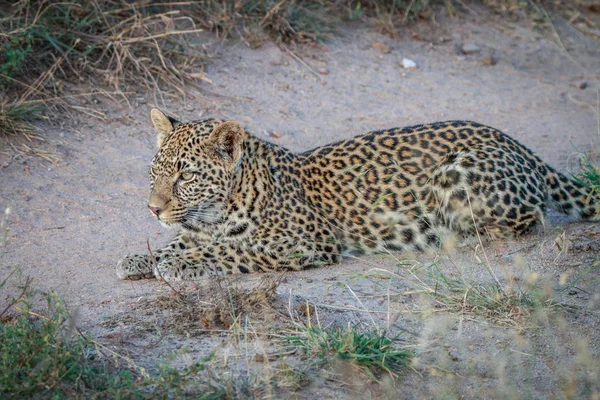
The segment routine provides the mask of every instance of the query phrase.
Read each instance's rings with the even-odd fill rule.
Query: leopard
[[[524,235],[537,224],[542,224],[549,207],[579,219],[598,219],[599,203],[591,189],[573,176],[556,171],[521,143],[495,128],[471,121],[456,120],[374,131],[303,152],[296,153],[251,134],[239,122],[208,119],[183,123],[154,108],[150,118],[156,130],[158,150],[149,168],[150,190],[148,207],[152,215],[163,225],[176,230],[175,238],[166,246],[146,254],[128,255],[117,263],[116,274],[121,279],[159,278],[166,281],[197,280],[207,276],[300,270],[338,263],[345,257],[373,253],[408,252],[435,252],[451,234],[460,237],[480,236],[490,240]]]

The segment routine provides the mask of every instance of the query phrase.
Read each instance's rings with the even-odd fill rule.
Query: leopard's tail
[[[548,190],[550,205],[558,211],[565,214],[578,218],[588,220],[593,219],[597,219],[600,213],[600,194],[584,184],[583,182],[556,171],[549,166],[545,165],[540,172],[544,172],[545,180]]]

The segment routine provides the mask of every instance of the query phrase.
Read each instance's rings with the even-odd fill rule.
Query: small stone
[[[308,283],[312,283],[314,281],[312,279],[308,278],[304,280],[306,281],[304,282]]]
[[[242,116],[238,117],[238,122],[240,122],[245,125],[251,125],[253,124],[253,120],[251,117],[247,116]]]
[[[269,135],[270,137],[278,139],[283,137],[284,135],[276,131],[271,131]]]
[[[489,56],[481,59],[482,64],[484,65],[493,66],[497,64],[497,58],[493,56]]]
[[[588,86],[588,85],[587,81],[582,80],[575,83],[575,86],[580,89],[583,90],[587,88]]]
[[[373,42],[375,43],[372,43],[372,47],[381,51],[384,53],[390,53],[391,51],[390,47],[382,43],[377,42]]]
[[[271,65],[276,66],[282,65],[283,61],[283,58],[281,57],[275,57],[270,61]]]
[[[462,53],[466,55],[478,53],[480,50],[481,52],[481,47],[478,45],[474,43],[470,42],[463,44],[460,49]]]
[[[416,63],[412,60],[407,58],[403,58],[401,62],[400,61],[400,66],[406,69],[417,69],[418,67]]]
[[[461,359],[461,358],[457,350],[453,348],[451,348],[450,350],[449,348],[448,354],[451,360],[454,361],[460,361]]]
[[[318,71],[318,73],[322,75],[326,75],[328,74],[328,70],[325,68],[319,68]]]

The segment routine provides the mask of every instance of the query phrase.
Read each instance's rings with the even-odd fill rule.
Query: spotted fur
[[[250,135],[238,123],[209,120],[180,123],[153,109],[152,118],[157,129],[159,150],[150,167],[151,194],[149,208],[163,224],[179,228],[177,236],[168,246],[150,255],[127,256],[117,264],[117,275],[122,279],[136,279],[155,276],[171,280],[194,280],[206,275],[296,270],[338,262],[342,255],[393,251],[426,251],[437,248],[447,232],[465,236],[477,233],[493,238],[524,234],[537,222],[542,222],[549,204],[562,212],[583,219],[596,218],[598,205],[589,189],[578,182],[554,170],[517,141],[493,128],[469,121],[452,121],[377,131],[298,154]]]

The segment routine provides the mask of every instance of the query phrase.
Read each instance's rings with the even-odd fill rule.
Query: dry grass
[[[0,131],[32,135],[28,122],[35,117],[40,103],[70,107],[64,100],[64,82],[92,81],[95,85],[123,94],[124,89],[153,93],[155,104],[162,104],[170,96],[184,97],[191,94],[190,88],[201,89],[202,82],[209,82],[204,73],[204,64],[209,57],[204,43],[196,34],[203,30],[212,31],[218,37],[239,36],[249,47],[259,47],[268,35],[279,43],[317,43],[333,32],[342,20],[364,20],[378,30],[394,36],[398,27],[419,18],[434,19],[436,12],[444,12],[452,16],[471,11],[467,2],[450,0],[333,0],[245,0],[230,2],[211,0],[204,1],[126,2],[122,0],[96,0],[52,2],[41,0],[27,1],[23,0],[1,6],[0,31],[0,84],[5,87],[4,95],[0,94]],[[484,4],[505,15],[523,14],[534,20],[548,21],[548,13],[564,15],[574,27],[585,33],[591,32],[599,26],[590,14],[598,11],[591,1],[581,0],[557,3],[553,1],[527,2],[512,0],[481,0]],[[121,98],[127,103],[127,95]]]
[[[197,86],[205,78],[203,69],[206,53],[202,42],[195,38],[194,34],[207,29],[222,37],[239,35],[251,46],[261,45],[263,33],[281,42],[297,42],[318,41],[324,38],[352,5],[352,1],[267,1],[247,0],[234,2],[208,1],[169,1],[158,3],[143,1],[133,3],[116,0],[87,0],[83,2],[68,1],[53,3],[38,0],[17,2],[4,8],[5,16],[0,21],[0,79],[4,85],[14,86],[15,80],[20,80],[35,91],[50,91],[55,96],[61,96],[59,80],[81,80],[90,76],[102,78],[101,84],[120,90],[127,84],[152,90],[159,101],[169,89],[174,89],[185,97],[187,85]],[[380,10],[386,2],[365,2],[362,10]],[[403,10],[401,2],[383,7],[393,13]],[[407,11],[418,8],[421,1],[413,1]],[[17,85],[18,92],[24,87]]]
[[[124,313],[129,319],[113,317],[117,325],[158,332],[162,338],[192,338],[214,349],[208,355],[195,353],[184,347],[161,362],[143,378],[134,362],[127,359],[126,367],[133,375],[129,378],[124,377],[104,389],[109,394],[134,394],[140,398],[146,393],[156,396],[212,396],[216,398],[288,398],[298,391],[299,396],[310,396],[326,388],[341,396],[353,392],[397,396],[408,382],[418,382],[420,393],[428,393],[434,397],[464,395],[464,387],[480,397],[512,397],[524,390],[532,396],[546,392],[547,388],[517,387],[522,377],[548,359],[553,368],[544,378],[565,398],[597,395],[595,380],[600,368],[588,350],[593,344],[585,331],[575,335],[571,327],[587,318],[594,307],[558,307],[546,301],[570,290],[594,292],[593,278],[598,263],[562,277],[554,290],[519,261],[512,279],[495,276],[504,286],[496,287],[495,280],[477,277],[476,270],[486,269],[484,263],[454,270],[454,264],[440,260],[433,264],[404,263],[387,275],[388,292],[390,281],[411,287],[410,293],[386,293],[378,289],[369,294],[387,298],[387,324],[376,317],[368,302],[344,284],[361,307],[326,314],[320,305],[308,307],[304,301],[305,323],[298,322],[296,299],[281,299],[275,294],[280,281],[267,278],[254,284],[225,278],[208,280],[200,286],[165,287],[172,295],[138,301]],[[398,335],[412,318],[418,326],[404,344],[396,340]],[[390,323],[390,314],[396,314],[401,304],[413,308]],[[156,348],[157,344],[136,333],[126,335]],[[349,315],[359,319],[357,325],[339,324]],[[108,347],[92,341],[97,350],[106,352]],[[461,334],[466,324],[471,324],[467,334]],[[162,321],[152,320],[151,315],[161,315]],[[399,295],[408,301],[398,302]],[[289,315],[281,311],[286,305]],[[381,275],[384,270],[371,270]]]
[[[274,319],[276,312],[274,306],[277,295],[276,290],[279,285],[279,280],[270,278],[262,279],[259,285],[250,289],[243,289],[239,283],[224,285],[221,279],[214,279],[214,289],[210,296],[211,302],[200,307],[200,314],[204,325],[210,327],[220,326],[230,329],[237,325],[241,325],[241,318],[248,317],[260,321],[269,321]]]
[[[542,0],[533,1],[513,0],[482,0],[481,3],[490,8],[494,12],[503,16],[514,17],[531,23],[534,28],[541,30],[553,30],[552,23],[552,19],[557,18],[561,18],[567,21],[572,27],[580,32],[593,38],[598,39],[597,31],[600,26],[600,5],[594,0],[576,0],[564,1]]]
[[[6,84],[11,85],[13,79],[20,79],[29,84],[34,76],[41,76],[37,83],[30,85],[36,89],[50,85],[56,86],[56,79],[82,79],[83,72],[104,78],[104,83],[120,91],[124,82],[142,83],[160,96],[163,86],[171,87],[183,92],[183,86],[203,77],[201,61],[205,53],[184,40],[184,36],[201,31],[194,20],[183,13],[181,7],[173,9],[168,2],[161,6],[153,6],[148,2],[128,3],[111,0],[96,1],[48,3],[43,1],[17,2],[9,8],[7,17],[0,20],[0,26],[4,33],[0,35],[0,50],[2,54],[1,72]]]
[[[161,295],[156,298],[144,299],[132,306],[139,311],[141,318],[137,318],[130,312],[115,316],[104,324],[109,327],[115,326],[122,322],[137,325],[146,331],[158,331],[165,334],[176,334],[191,337],[201,336],[207,333],[225,330],[235,330],[242,326],[247,319],[260,322],[274,322],[281,313],[285,305],[276,302],[276,291],[279,284],[279,279],[268,278],[262,279],[258,285],[246,289],[239,279],[230,278],[212,277],[193,289],[187,288],[177,292],[173,287],[169,296]],[[151,317],[155,315],[156,309],[165,313],[170,317],[159,322]]]
[[[162,297],[157,298],[160,307],[171,310],[174,314],[170,321],[177,330],[185,329],[189,333],[194,330],[231,329],[242,324],[242,318],[250,318],[261,321],[273,320],[276,312],[274,306],[276,295],[276,290],[279,284],[278,280],[268,278],[261,280],[260,284],[249,289],[243,288],[239,282],[230,280],[226,282],[221,278],[210,278],[208,287],[203,287],[196,292],[187,292],[178,296]]]
[[[172,398],[232,399],[237,398],[259,399],[272,396],[275,391],[286,392],[296,390],[303,381],[303,372],[283,361],[273,365],[267,362],[255,369],[250,359],[232,364],[229,346],[218,346],[200,359],[190,360],[186,347],[167,356],[151,368],[146,369],[136,364],[134,360],[83,334],[78,328],[64,302],[55,292],[46,294],[46,307],[39,305],[34,308],[32,304],[38,304],[39,293],[31,289],[32,278],[20,280],[17,270],[0,280],[0,292],[5,296],[7,287],[15,286],[15,282],[7,283],[17,277],[19,293],[12,298],[7,296],[8,305],[0,310],[0,361],[3,371],[0,381],[0,396],[11,398],[134,398],[139,399]],[[274,289],[276,284],[271,282],[247,291],[232,286],[227,297],[219,300],[231,302],[228,308],[232,313],[238,305],[240,312],[256,312],[257,302],[262,304]],[[239,348],[248,344],[239,336],[241,331],[233,329],[231,335],[239,335],[233,342],[236,346],[234,358],[241,360]],[[190,306],[167,301],[166,307],[179,309],[180,314],[190,313]],[[210,306],[206,305],[196,309],[201,313]],[[176,323],[188,324],[188,320],[176,319]],[[214,305],[217,309],[224,305],[219,302]]]
[[[474,263],[464,262],[462,255],[467,249],[463,248],[453,256],[438,254],[432,262],[400,261],[396,269],[372,268],[367,276],[377,286],[364,295],[380,297],[389,304],[366,311],[379,316],[382,326],[387,321],[387,330],[409,329],[417,343],[412,367],[425,376],[418,380],[418,389],[432,398],[470,396],[495,398],[534,397],[550,389],[567,398],[597,398],[600,389],[596,380],[600,371],[597,352],[590,350],[597,339],[593,326],[597,319],[598,285],[598,261],[587,257],[582,265],[566,270],[559,267],[560,277],[536,273],[525,259],[518,255],[511,256],[512,264],[501,262],[490,256],[490,268],[494,268],[494,276],[489,275],[482,248],[475,249]],[[531,371],[549,368],[542,385]],[[366,277],[352,274],[351,279],[356,282]],[[577,301],[579,292],[590,300]],[[363,320],[374,322],[372,316],[365,316]]]
[[[132,3],[116,0],[99,0],[52,2],[38,0],[17,2],[1,5],[2,15],[0,19],[0,84],[4,89],[0,95],[0,134],[11,137],[13,151],[42,157],[52,162],[56,162],[57,156],[27,142],[41,137],[31,123],[44,112],[80,112],[93,117],[103,117],[101,112],[75,104],[74,99],[90,97],[93,93],[65,94],[65,82],[89,82],[92,87],[111,88],[112,94],[103,89],[93,90],[97,96],[104,94],[116,101],[114,94],[127,103],[126,90],[151,91],[156,104],[164,103],[167,96],[177,93],[182,96],[186,95],[184,88],[196,87],[204,79],[203,66],[206,53],[201,43],[193,43],[188,40],[203,29],[197,26],[197,21],[184,12],[191,2],[177,2],[153,3],[146,1]]]

